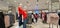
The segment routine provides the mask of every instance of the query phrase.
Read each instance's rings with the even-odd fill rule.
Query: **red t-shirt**
[[[23,7],[18,7],[18,11],[20,15],[21,13],[23,15],[23,19],[26,19],[27,17],[27,12],[26,11],[21,8]]]

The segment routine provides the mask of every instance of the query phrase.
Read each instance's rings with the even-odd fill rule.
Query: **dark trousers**
[[[34,19],[32,17],[32,21],[34,24]]]
[[[19,17],[19,26],[23,25],[22,24],[22,17]]]
[[[37,18],[35,18],[36,22],[38,21]]]
[[[4,19],[2,20],[0,20],[0,28],[5,28]],[[1,17],[0,19],[2,19]]]

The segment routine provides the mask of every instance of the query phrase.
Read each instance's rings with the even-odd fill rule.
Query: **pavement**
[[[49,24],[43,24],[41,19],[38,19],[38,22],[34,24],[33,22],[32,27],[34,28],[49,28]],[[53,25],[53,28],[57,28],[57,27],[56,25]],[[52,28],[52,24],[50,27]],[[58,25],[58,28],[60,27]]]
[[[19,22],[17,22],[14,24],[15,25],[10,28],[23,28],[23,25],[19,26]]]
[[[29,25],[33,26],[30,28],[49,28],[49,24],[43,24],[41,18],[40,20],[39,18],[37,23],[33,23]],[[21,27],[17,26],[19,25],[17,21],[14,26],[10,28],[12,28],[23,28],[23,25],[19,26]],[[53,28],[57,28],[57,26],[55,25],[53,25]],[[58,28],[60,27],[59,25]],[[52,28],[52,24],[51,27]]]

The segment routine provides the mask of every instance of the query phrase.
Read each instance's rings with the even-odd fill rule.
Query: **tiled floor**
[[[14,25],[14,26],[11,27],[11,28],[23,28],[23,25],[22,25],[19,27],[19,25],[17,21]]]
[[[40,18],[36,24],[32,24],[32,27],[35,28],[49,28],[49,24],[43,24],[41,19]],[[55,26],[54,24],[54,28],[57,28],[56,24]]]
[[[38,19],[38,22],[34,24],[34,23],[31,24],[32,28],[49,28],[49,24],[43,24],[41,19]],[[19,25],[17,21],[14,26],[10,28],[19,28],[18,24]],[[53,28],[57,28],[55,24]],[[23,28],[23,24],[21,27],[20,25],[20,28]]]

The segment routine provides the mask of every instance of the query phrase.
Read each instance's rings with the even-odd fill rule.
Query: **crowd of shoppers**
[[[37,13],[35,14],[32,13],[32,22],[34,22],[34,23],[38,21],[38,19],[39,15]]]
[[[37,22],[40,16],[40,18],[41,18],[43,23],[47,23],[47,13],[46,12],[42,12],[42,10],[40,14],[35,13],[31,13],[31,15],[32,21],[31,19],[32,23],[37,23]],[[23,28],[26,28],[26,25],[28,21],[27,22],[28,13],[20,8],[21,7],[18,7],[19,13],[20,16],[21,14],[21,20],[19,19],[19,27],[21,23],[20,22],[21,22],[22,18],[23,15]]]
[[[43,23],[47,23],[47,16],[46,12],[42,12],[41,14],[34,13],[36,14],[32,13],[32,22],[37,22],[39,17],[41,18]]]

